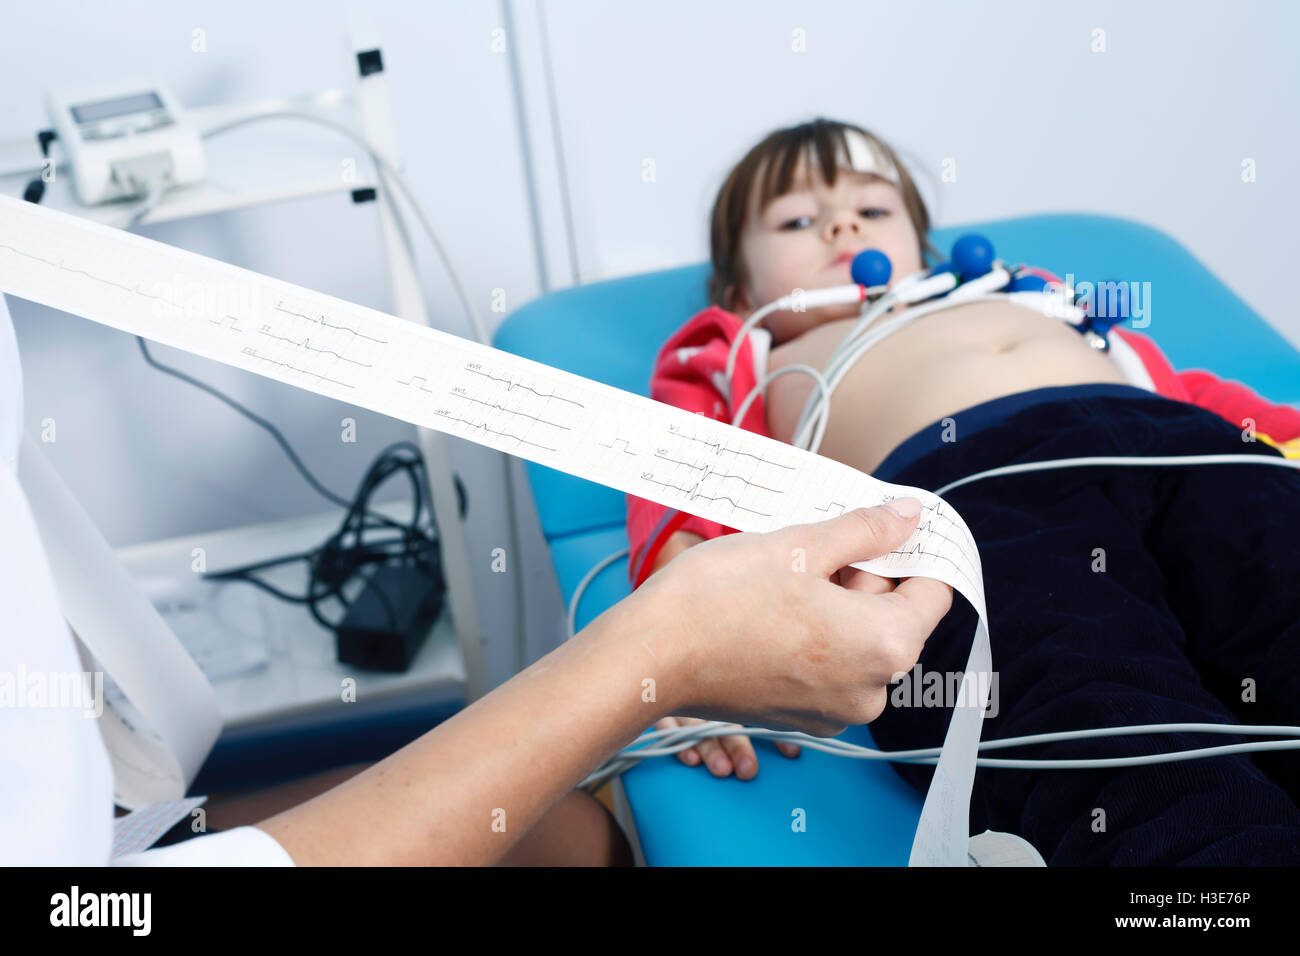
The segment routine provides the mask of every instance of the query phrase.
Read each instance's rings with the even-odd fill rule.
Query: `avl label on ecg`
[[[745,531],[765,531],[808,522],[905,494],[921,499],[924,508],[918,530],[898,551],[856,566],[891,578],[919,575],[942,579],[970,601],[980,617],[964,680],[991,669],[979,552],[964,522],[946,502],[924,490],[890,485],[827,458],[511,354],[96,223],[11,198],[0,196],[0,290],[298,387],[458,437]],[[967,816],[984,700],[978,707],[956,707],[913,844],[912,863],[966,865],[968,834]],[[173,289],[238,289],[237,295],[199,295],[194,308],[175,308]]]

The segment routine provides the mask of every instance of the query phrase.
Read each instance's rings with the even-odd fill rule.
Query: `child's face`
[[[863,249],[874,248],[886,253],[892,265],[891,282],[922,268],[920,242],[897,187],[882,178],[843,167],[838,171],[835,187],[827,187],[816,169],[809,181],[805,162],[796,169],[794,190],[771,201],[761,213],[757,208],[757,184],[740,238],[740,256],[744,266],[744,281],[735,294],[732,311],[742,320],[764,305],[798,288],[809,289],[851,284],[851,258]],[[764,321],[778,345],[826,322],[859,314],[859,303],[790,312],[771,313]]]

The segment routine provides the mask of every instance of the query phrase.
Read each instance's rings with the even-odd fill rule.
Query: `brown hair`
[[[740,254],[740,238],[748,211],[751,193],[756,180],[762,176],[758,205],[760,212],[769,202],[791,191],[795,169],[800,157],[809,152],[815,161],[826,184],[834,187],[839,167],[839,156],[850,155],[847,133],[853,131],[867,138],[894,166],[898,173],[901,197],[920,241],[923,262],[926,253],[942,258],[928,240],[930,224],[929,213],[911,177],[888,145],[868,131],[852,124],[818,118],[807,123],[774,131],[752,148],[728,175],[716,198],[711,217],[710,236],[712,270],[707,289],[710,303],[729,310],[728,289],[741,281],[745,267]]]

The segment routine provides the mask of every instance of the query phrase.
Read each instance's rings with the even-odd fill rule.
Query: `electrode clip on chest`
[[[974,233],[962,236],[953,245],[950,259],[904,277],[889,287],[893,264],[883,252],[871,248],[858,253],[851,263],[852,285],[794,291],[757,310],[744,322],[732,343],[725,372],[734,423],[738,425],[754,400],[776,376],[794,371],[811,376],[815,383],[793,435],[792,444],[816,452],[825,433],[831,395],[859,358],[879,341],[921,317],[937,311],[979,301],[1002,301],[1025,307],[1071,324],[1095,350],[1110,351],[1109,329],[1127,317],[1127,303],[1121,298],[1112,314],[1094,314],[1089,303],[1076,301],[1073,289],[1039,270],[1023,265],[1010,266],[995,258],[991,241]],[[738,404],[731,388],[737,354],[749,331],[770,314],[786,310],[805,311],[816,307],[861,303],[860,317],[842,340],[822,370],[803,365],[786,366],[769,374]]]

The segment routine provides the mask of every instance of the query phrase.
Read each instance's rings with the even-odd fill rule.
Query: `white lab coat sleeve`
[[[84,673],[70,630],[63,619],[44,551],[16,474],[7,464],[0,466],[0,624],[0,861],[10,865],[103,865],[110,858],[113,836],[112,768],[92,708],[61,693],[56,701],[52,690]]]
[[[113,861],[117,866],[295,866],[294,862],[282,845],[266,832],[252,826],[244,826],[226,831],[194,838],[169,846],[120,857]]]
[[[0,865],[103,865],[110,862],[113,843],[113,771],[90,700],[71,701],[64,690],[56,701],[53,689],[84,673],[73,637],[63,617],[49,565],[31,511],[15,472],[22,425],[22,389],[17,344],[4,299],[0,294],[0,616],[0,799]],[[291,857],[272,836],[254,827],[247,826],[192,839],[176,845],[117,858],[117,864],[144,866],[295,865]]]
[[[0,864],[101,865],[110,857],[113,835],[112,768],[91,707],[74,706],[64,691],[52,702],[55,681],[65,689],[84,672],[71,633],[64,620],[44,551],[15,470],[22,427],[22,382],[16,341],[4,297],[0,294],[0,616]]]

